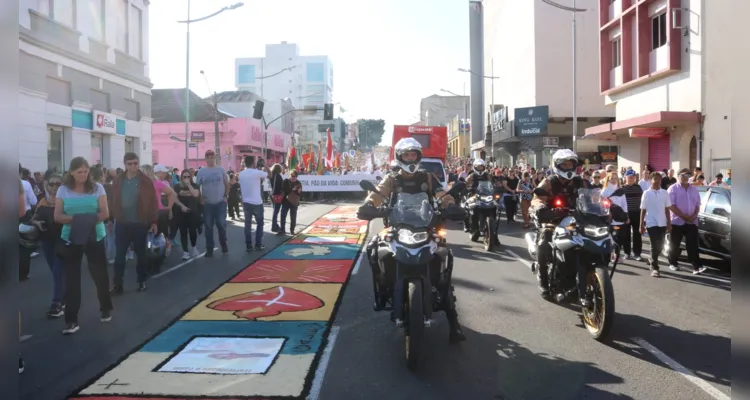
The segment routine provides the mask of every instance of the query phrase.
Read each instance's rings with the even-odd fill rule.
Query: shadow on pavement
[[[727,386],[731,386],[731,338],[682,330],[641,316],[628,314],[617,314],[611,340],[610,346],[629,355],[665,368],[669,368],[643,348],[631,346],[632,338],[642,338],[668,356],[706,381]]]
[[[596,399],[631,399],[631,397],[603,390],[589,385],[608,385],[622,383],[623,379],[602,370],[592,363],[567,360],[551,354],[535,353],[516,342],[494,334],[485,334],[464,328],[468,341],[456,346],[445,345],[424,346],[432,351],[424,355],[421,369],[414,374],[420,383],[443,395],[438,398],[455,399],[551,400]],[[436,331],[430,336],[438,336],[438,340],[446,338]],[[409,373],[403,365],[405,375]]]

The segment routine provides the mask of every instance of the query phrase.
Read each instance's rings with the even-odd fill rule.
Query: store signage
[[[665,128],[630,128],[629,131],[629,136],[632,138],[658,138],[663,137],[667,135]]]
[[[117,124],[115,115],[98,111],[93,111],[93,131],[98,132],[110,134],[116,134],[116,124]]]
[[[192,131],[191,134],[190,141],[193,142],[204,142],[205,140],[205,132],[201,131]]]
[[[555,148],[559,147],[559,137],[555,137],[545,136],[542,139],[543,147],[546,148]]]
[[[515,108],[514,132],[516,137],[527,136],[542,136],[548,133],[549,106],[537,106],[535,107]]]

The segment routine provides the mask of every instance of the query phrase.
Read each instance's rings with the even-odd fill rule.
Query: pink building
[[[262,156],[262,127],[260,121],[254,119],[238,118],[229,118],[219,123],[221,165],[228,169],[238,171],[245,155]],[[182,169],[185,165],[185,122],[165,123],[153,122],[152,129],[153,163]],[[205,152],[210,149],[215,149],[215,130],[213,120],[203,122],[191,122],[189,126],[191,137],[188,166],[195,168],[206,165],[204,157]],[[267,154],[265,158],[268,165],[278,162],[283,162],[291,143],[291,135],[269,127],[268,133]]]

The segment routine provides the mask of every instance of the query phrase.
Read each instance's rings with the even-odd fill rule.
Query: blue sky
[[[469,68],[468,0],[244,0],[244,6],[191,26],[191,89],[203,97],[210,94],[199,71],[205,69],[212,91],[234,90],[234,59],[238,57],[258,57],[264,54],[265,44],[285,41],[298,44],[302,55],[327,55],[331,57],[335,70],[334,99],[348,111],[343,116],[349,123],[358,118],[383,118],[386,122],[386,144],[390,139],[391,125],[412,123],[418,120],[420,98],[439,93],[442,88],[461,94],[466,83],[468,95],[469,75],[456,70],[460,67]],[[150,76],[156,88],[185,87],[185,26],[175,22],[187,17],[187,0],[151,1],[150,10]],[[195,18],[210,14],[224,6],[233,4],[237,0],[191,0],[191,17]]]

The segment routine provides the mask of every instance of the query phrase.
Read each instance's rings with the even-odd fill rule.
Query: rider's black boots
[[[458,315],[455,309],[453,309],[445,312],[448,320],[449,326],[449,339],[450,343],[456,343],[467,340],[461,328],[460,324],[458,320]]]
[[[549,297],[550,293],[549,289],[548,266],[545,264],[538,263],[536,267],[537,269],[537,275],[538,287],[541,293],[541,296],[545,298]]]

